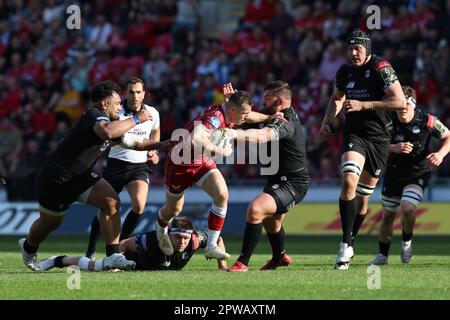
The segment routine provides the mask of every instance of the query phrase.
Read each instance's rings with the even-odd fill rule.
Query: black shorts
[[[285,176],[281,176],[277,175],[269,178],[267,183],[264,188],[263,192],[268,194],[272,196],[276,203],[277,207],[275,214],[280,214],[287,213],[289,209],[301,202],[305,196],[307,192],[309,184],[309,178],[307,174],[300,175],[292,176],[287,175]]]
[[[62,212],[67,210],[69,206],[79,198],[81,194],[97,183],[101,178],[100,176],[90,170],[83,173],[71,176],[67,171],[55,164],[53,165],[47,165],[40,169],[37,175],[35,183],[39,205],[47,209],[56,212]]]
[[[364,156],[365,158],[364,170],[366,170],[372,177],[379,178],[382,171],[386,164],[389,153],[389,141],[374,142],[360,137],[354,134],[349,134],[351,135],[344,136],[343,152],[354,151]]]
[[[418,185],[424,190],[428,185],[431,174],[431,170],[429,169],[410,171],[403,169],[399,170],[396,168],[388,167],[385,174],[383,182],[382,191],[382,195],[389,197],[401,197],[404,189],[408,185]]]
[[[151,172],[147,164],[148,163],[132,163],[112,158],[108,158],[106,167],[103,172],[103,177],[114,189],[118,193],[122,192],[123,187],[127,185],[131,181],[139,180],[144,181],[149,185],[149,175]]]

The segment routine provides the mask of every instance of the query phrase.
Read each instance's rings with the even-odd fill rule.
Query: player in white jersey
[[[123,187],[126,186],[131,200],[131,209],[128,213],[123,224],[120,240],[128,238],[136,227],[145,208],[148,193],[150,172],[147,161],[153,164],[157,164],[159,160],[157,151],[138,151],[124,148],[119,145],[116,145],[111,148],[103,175],[104,179],[107,180],[118,194],[122,191]],[[120,114],[120,120],[135,117],[137,112],[142,109],[146,110],[152,114],[152,120],[137,125],[128,131],[128,133],[142,138],[148,138],[155,141],[160,141],[160,124],[158,111],[154,108],[143,103],[145,97],[144,82],[140,79],[134,77],[127,81],[126,86],[127,99],[121,107]],[[86,256],[90,258],[95,257],[96,245],[100,235],[100,227],[97,217],[94,217],[91,226],[91,231]]]

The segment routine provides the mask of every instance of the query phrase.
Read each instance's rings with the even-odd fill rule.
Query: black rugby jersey
[[[416,171],[430,168],[426,165],[426,158],[429,153],[429,145],[431,137],[441,138],[443,133],[447,130],[444,124],[434,116],[416,108],[413,119],[408,123],[403,123],[399,121],[395,113],[393,113],[393,125],[394,125],[391,143],[396,144],[402,142],[409,142],[413,144],[413,150],[408,154],[400,153],[402,154],[392,153],[390,155],[387,164],[388,168],[394,168],[400,170]]]
[[[295,173],[307,175],[306,163],[305,140],[303,129],[299,117],[292,107],[280,111],[284,114],[284,117],[287,121],[287,122],[281,119],[272,119],[267,125],[267,127],[272,128],[276,133],[279,139],[279,150],[278,154],[279,160],[279,167],[277,175],[295,174]],[[268,151],[272,150],[271,149],[269,144]],[[272,162],[274,157],[271,154]]]
[[[384,90],[391,85],[397,80],[397,75],[389,62],[381,57],[376,55],[372,55],[368,63],[360,67],[355,67],[350,63],[341,66],[336,75],[336,87],[342,92],[344,92],[347,100],[372,101],[381,101],[385,95]],[[364,111],[347,113],[344,129],[344,135],[354,134],[371,141],[389,141],[392,127],[392,120],[388,111],[375,110],[373,111]]]
[[[72,175],[84,172],[92,168],[96,162],[97,158],[109,147],[110,142],[104,140],[94,132],[94,127],[97,122],[104,121],[111,121],[108,117],[97,108],[89,108],[59,144],[57,148],[50,157],[50,165],[55,164],[62,168]]]
[[[181,270],[189,261],[198,248],[203,248],[206,246],[207,238],[207,234],[201,231],[195,231],[192,235],[190,242],[183,252],[174,252],[174,254],[170,256],[166,256],[159,247],[155,230],[151,232],[144,233],[137,236],[136,242],[138,249],[137,254],[129,253],[125,253],[126,258],[136,261],[136,269],[141,270]]]

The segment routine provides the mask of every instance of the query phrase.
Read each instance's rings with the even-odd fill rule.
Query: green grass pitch
[[[368,277],[372,275],[367,273],[368,264],[377,252],[377,237],[360,237],[355,246],[355,257],[349,270],[343,271],[334,270],[334,261],[339,242],[339,237],[303,237],[289,236],[286,245],[287,251],[292,257],[294,261],[293,265],[273,271],[258,271],[259,267],[270,257],[270,248],[264,234],[250,264],[250,272],[238,274],[218,271],[216,261],[206,261],[201,251],[197,253],[183,271],[147,272],[81,272],[80,289],[67,289],[67,280],[70,275],[63,269],[54,269],[45,273],[34,273],[24,267],[17,245],[18,237],[0,237],[0,299],[162,299],[167,300],[180,299],[209,300],[244,299],[248,300],[275,299],[450,299],[450,237],[415,237],[413,241],[414,254],[412,262],[406,265],[402,264],[399,257],[400,239],[395,237],[392,245],[389,265],[381,267],[380,289],[367,289]],[[50,237],[40,248],[40,258],[58,254],[81,255],[85,249],[87,237]],[[227,247],[232,256],[231,265],[237,257],[240,249],[240,237],[225,237]]]

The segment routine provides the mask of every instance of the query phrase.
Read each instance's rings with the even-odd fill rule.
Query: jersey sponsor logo
[[[353,143],[349,143],[348,145],[350,149],[353,147]]]
[[[384,60],[385,61],[382,61],[376,64],[375,67],[376,72],[380,72],[380,70],[384,69],[382,68],[386,68],[391,66],[389,62]]]
[[[381,169],[378,169],[377,171],[376,169],[375,176],[379,177],[378,176],[380,175],[381,171]]]
[[[347,84],[346,88],[349,89],[350,89],[354,88],[355,84],[355,81],[351,81]]]
[[[279,188],[279,184],[275,184],[270,187],[274,190],[277,190]]]
[[[412,128],[412,132],[415,134],[419,134],[421,130],[420,129],[418,126],[413,126]]]
[[[209,120],[209,121],[213,127],[217,129],[218,128],[220,127],[221,123],[221,122],[216,116],[212,116]]]
[[[92,172],[90,173],[91,177],[96,178],[99,176],[94,172]]]

